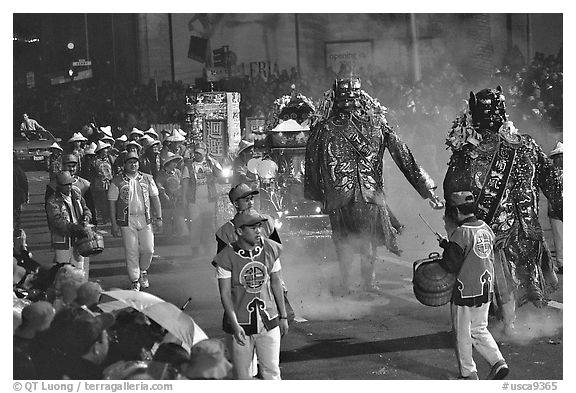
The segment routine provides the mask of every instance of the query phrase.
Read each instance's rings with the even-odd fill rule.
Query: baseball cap
[[[85,305],[89,307],[99,303],[99,300],[102,292],[102,288],[99,283],[89,281],[81,285],[77,290],[77,295],[75,301],[77,303],[80,305]]]
[[[54,318],[55,314],[55,309],[51,303],[44,301],[38,301],[27,306],[22,309],[22,327],[28,329],[39,331],[47,329]]]
[[[57,176],[57,183],[60,185],[69,185],[75,182],[71,175],[69,171],[61,171]]]
[[[253,190],[250,186],[245,183],[240,183],[236,185],[229,191],[229,198],[231,202],[235,202],[237,200],[241,198],[243,198],[249,195],[254,195],[259,194],[259,190]]]
[[[474,204],[474,198],[473,194],[469,191],[459,191],[450,193],[446,201],[446,204],[453,207],[469,204]]]
[[[78,158],[76,155],[72,154],[65,154],[62,158],[62,164],[65,164],[73,162],[74,163],[78,163]]]
[[[254,209],[249,209],[242,212],[236,214],[233,219],[233,223],[236,228],[241,228],[245,226],[249,226],[254,225],[261,222],[267,221],[267,218],[259,213]]]

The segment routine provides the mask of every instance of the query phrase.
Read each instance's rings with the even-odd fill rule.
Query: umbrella
[[[192,317],[188,315],[175,305],[146,292],[129,290],[114,290],[102,292],[102,294],[116,300],[106,301],[105,296],[98,306],[103,312],[110,312],[129,307],[136,309],[153,320],[169,332],[186,346],[190,348],[200,341],[207,339],[209,338],[205,333],[194,321]]]

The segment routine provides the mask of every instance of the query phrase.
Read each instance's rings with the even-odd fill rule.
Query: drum
[[[453,287],[455,283],[456,278],[454,274],[446,271],[438,263],[441,258],[438,252],[430,253],[428,258],[415,261],[413,265],[413,290],[416,297],[422,304],[434,307],[441,306],[448,303],[451,299]]]
[[[74,246],[78,252],[81,256],[86,257],[99,254],[104,250],[104,241],[102,236],[89,228],[86,228],[86,231],[84,232],[82,237],[79,237]]]

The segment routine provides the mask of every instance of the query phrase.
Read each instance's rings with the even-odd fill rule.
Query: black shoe
[[[503,379],[507,376],[509,372],[509,368],[504,360],[501,360],[497,362],[492,366],[491,370],[486,379],[489,380],[499,380]]]

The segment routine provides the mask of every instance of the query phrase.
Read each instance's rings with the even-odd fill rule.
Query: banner
[[[227,105],[228,125],[228,153],[236,153],[239,144],[241,140],[240,112],[240,93],[236,92],[228,92],[226,101]]]

